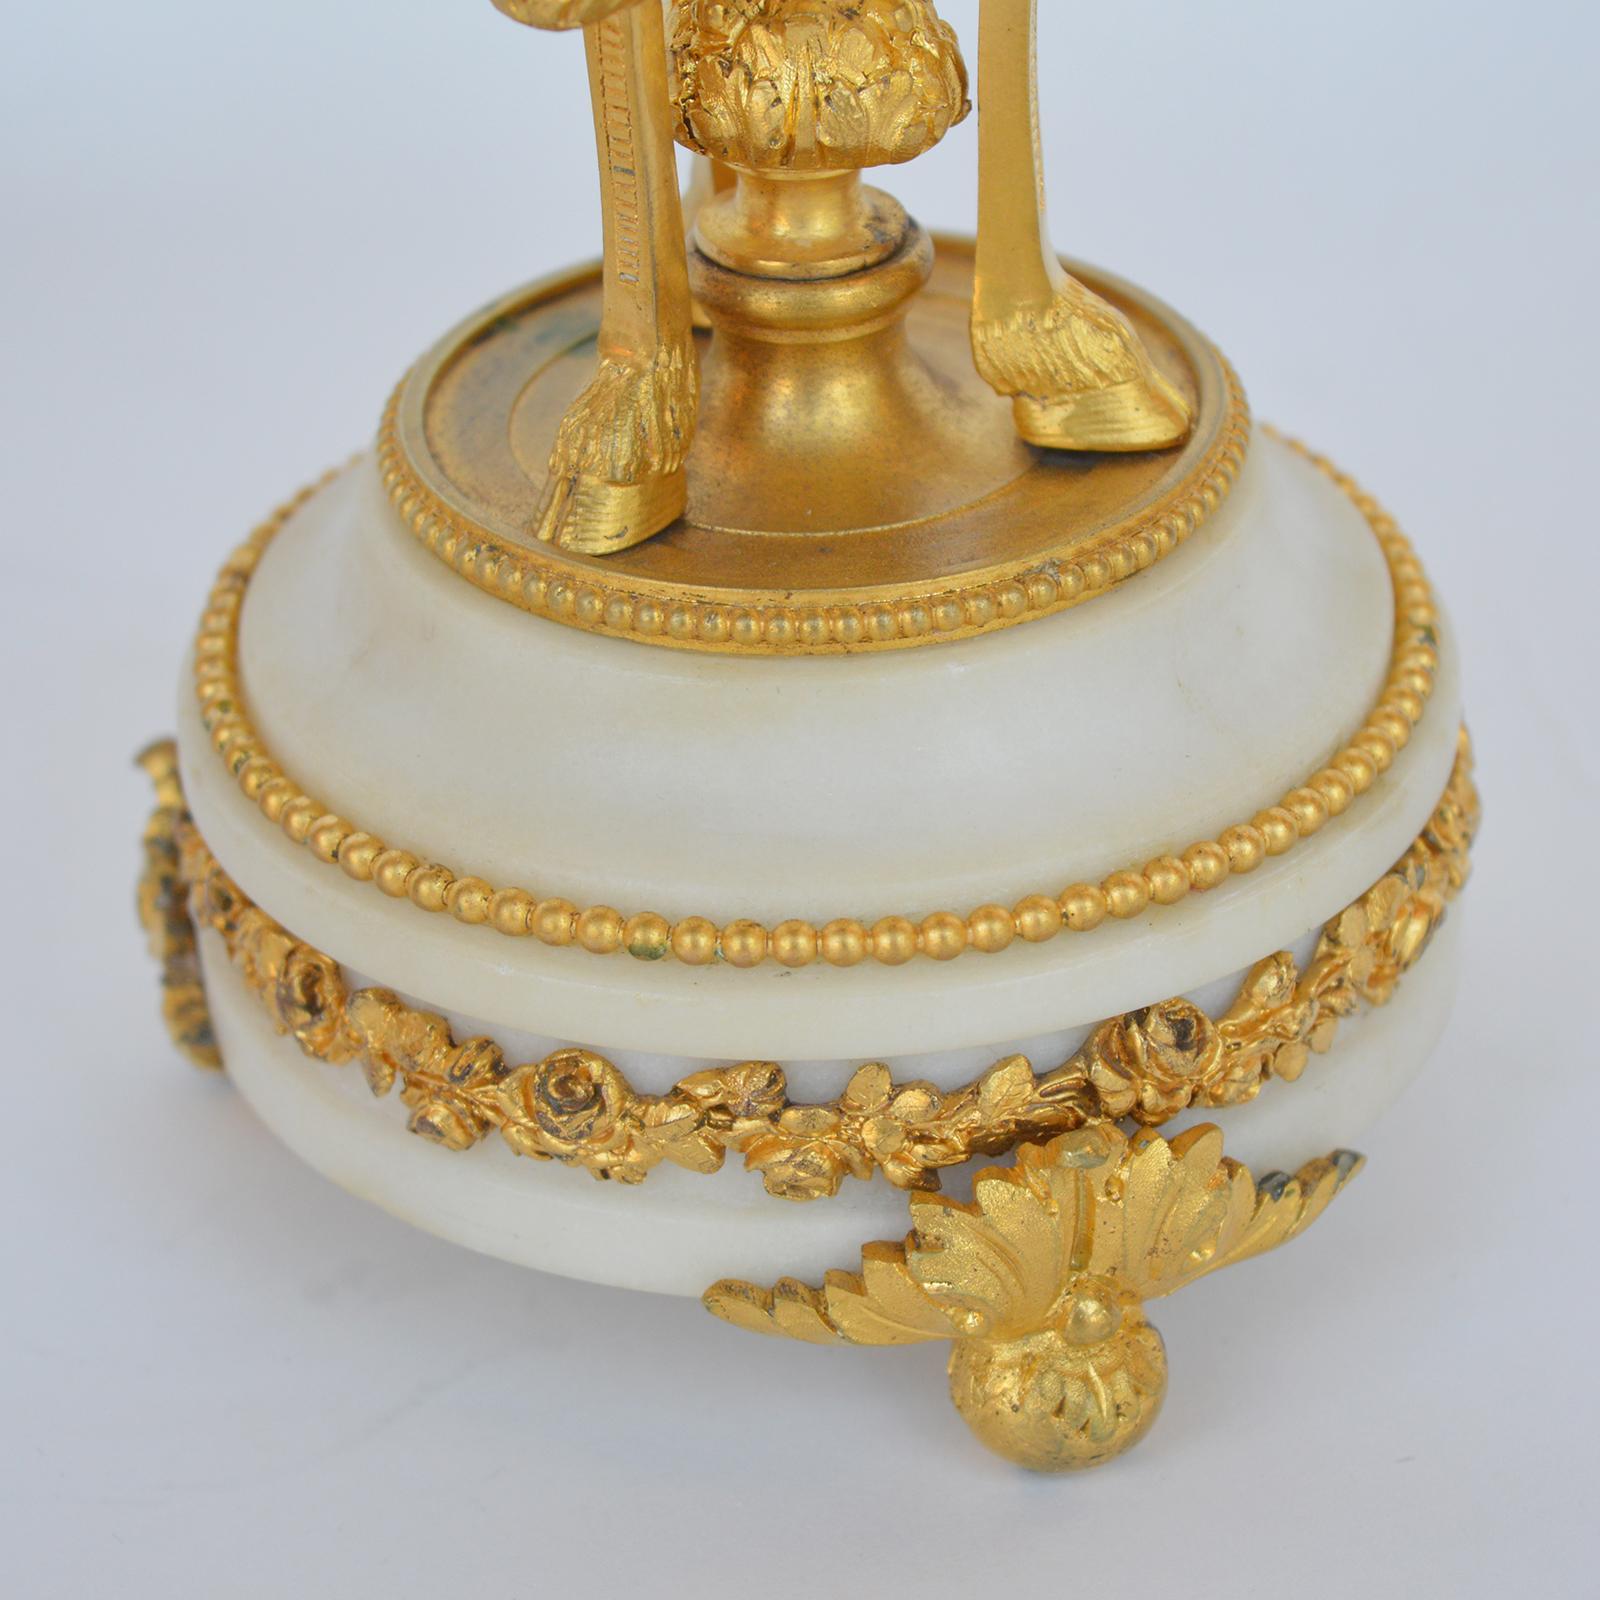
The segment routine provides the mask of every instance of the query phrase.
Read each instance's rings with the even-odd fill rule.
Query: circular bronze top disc
[[[897,334],[865,360],[841,345],[797,354],[765,352],[701,334],[702,401],[684,518],[655,539],[609,556],[576,555],[534,538],[549,451],[560,419],[594,370],[601,284],[593,266],[516,291],[449,334],[404,380],[382,422],[379,463],[405,524],[431,551],[480,588],[543,618],[656,645],[729,653],[819,654],[905,647],[973,636],[1075,605],[1154,563],[1203,523],[1227,495],[1248,447],[1249,413],[1236,379],[1215,348],[1173,312],[1129,285],[1072,263],[1071,272],[1129,317],[1157,365],[1190,403],[1198,421],[1183,446],[1170,450],[1104,456],[1037,450],[1016,439],[1009,402],[994,395],[974,371],[968,337],[973,251],[966,240],[940,239],[932,277]]]

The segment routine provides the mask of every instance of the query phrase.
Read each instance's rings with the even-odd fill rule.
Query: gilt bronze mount
[[[975,81],[934,0],[494,0],[515,22],[582,33],[603,204],[602,258],[512,292],[450,331],[405,374],[383,411],[374,448],[287,501],[224,561],[194,634],[176,736],[140,757],[156,786],[138,898],[173,1042],[199,1067],[220,1068],[288,1145],[344,1186],[454,1241],[542,1271],[684,1295],[738,1328],[820,1344],[950,1343],[950,1397],[983,1444],[1039,1471],[1098,1465],[1146,1435],[1166,1394],[1166,1354],[1145,1303],[1299,1235],[1361,1168],[1353,1146],[1442,1035],[1459,948],[1453,920],[1479,818],[1454,645],[1420,558],[1380,505],[1333,465],[1252,418],[1227,359],[1179,315],[1136,286],[1057,254],[1044,209],[1036,0],[979,0]],[[976,237],[933,236],[862,174],[920,158],[968,118],[977,91]],[[361,1082],[407,1115],[373,1114]]]
[[[657,645],[740,654],[824,654],[907,647],[975,636],[1075,606],[1147,568],[1178,547],[1224,503],[1248,450],[1250,415],[1240,383],[1221,355],[1186,322],[1130,286],[1078,269],[1120,305],[1195,403],[1197,427],[1173,450],[1099,455],[1031,448],[1013,433],[1010,411],[980,380],[968,351],[973,244],[943,237],[903,327],[814,349],[701,333],[701,426],[688,467],[685,512],[661,535],[603,557],[529,537],[546,490],[546,456],[591,371],[604,293],[598,269],[587,269],[522,290],[482,312],[423,359],[398,390],[379,439],[387,487],[404,521],[425,547],[478,587],[522,609],[578,628]]]
[[[977,243],[931,239],[891,196],[862,183],[862,170],[921,156],[969,113],[967,70],[955,35],[926,0],[675,0],[664,23],[655,0],[496,0],[502,11],[539,29],[584,29],[602,182],[605,246],[601,264],[509,296],[447,337],[405,380],[383,428],[383,465],[394,503],[422,542],[477,585],[540,616],[674,648],[799,655],[901,647],[972,636],[1066,608],[1145,568],[1175,548],[1225,499],[1248,448],[1248,410],[1227,363],[1186,322],[1137,289],[1082,268],[1069,274],[1051,247],[1043,213],[1032,0],[985,0],[980,20],[980,181]],[[677,194],[674,137],[703,163],[686,205]]]

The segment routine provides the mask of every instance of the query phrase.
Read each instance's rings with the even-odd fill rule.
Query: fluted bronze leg
[[[1043,447],[1090,451],[1135,451],[1171,446],[1186,437],[1192,421],[1185,401],[1154,366],[1132,327],[1120,313],[1065,272],[1049,241],[1043,185],[1036,60],[1037,0],[981,0],[979,51],[980,190],[976,289],[972,325],[974,357],[982,376],[998,393],[1012,397],[1018,431],[1026,441]]]
[[[602,314],[598,340],[599,371],[560,423],[535,529],[539,538],[581,553],[602,555],[628,548],[658,534],[681,516],[686,500],[685,462],[695,428],[698,382],[683,222],[666,77],[665,38],[660,0],[494,0],[499,10],[531,26],[552,30],[583,26],[602,186],[604,241]]]

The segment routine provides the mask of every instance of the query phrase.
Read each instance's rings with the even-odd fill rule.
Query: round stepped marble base
[[[1361,723],[1384,682],[1393,626],[1393,593],[1375,538],[1347,496],[1288,447],[1259,435],[1234,492],[1213,520],[1158,566],[1084,607],[987,637],[909,653],[776,661],[682,654],[589,635],[536,620],[470,587],[417,546],[390,509],[370,459],[359,463],[299,510],[265,552],[243,608],[239,665],[252,718],[287,772],[347,818],[458,872],[632,911],[757,918],[912,915],[1014,899],[1146,860],[1251,816],[1324,763]],[[327,866],[266,823],[210,751],[187,684],[180,705],[180,764],[195,822],[227,872],[281,924],[341,962],[354,981],[384,984],[528,1061],[571,1042],[605,1053],[643,1093],[660,1093],[694,1067],[756,1058],[782,1063],[796,1101],[828,1101],[867,1060],[951,1088],[1015,1051],[1050,1069],[1101,1019],[1185,993],[1220,1015],[1245,968],[1281,948],[1305,957],[1320,925],[1376,882],[1413,841],[1441,796],[1454,759],[1460,708],[1456,658],[1446,629],[1434,697],[1409,745],[1352,809],[1289,853],[1202,896],[1088,933],[942,964],[742,970],[597,957],[427,915]],[[278,1135],[335,1181],[438,1234],[529,1266],[642,1289],[699,1294],[714,1278],[816,1274],[853,1261],[863,1240],[905,1233],[905,1197],[880,1178],[809,1206],[775,1201],[736,1162],[710,1178],[663,1167],[634,1189],[515,1156],[498,1143],[453,1156],[409,1136],[397,1106],[372,1104],[359,1072],[308,1061],[272,1030],[208,934],[203,949],[214,1015],[232,1077]],[[1386,1009],[1347,1020],[1332,1052],[1248,1105],[1210,1114],[1258,1175],[1353,1143],[1420,1067],[1444,1024],[1457,960],[1452,923]]]

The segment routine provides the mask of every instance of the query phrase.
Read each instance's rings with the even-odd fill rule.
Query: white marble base
[[[790,661],[695,656],[585,635],[526,615],[473,589],[416,546],[392,515],[366,460],[294,516],[263,559],[243,611],[240,667],[253,719],[289,773],[341,815],[457,872],[631,910],[763,919],[964,910],[1141,863],[1252,816],[1329,759],[1360,725],[1383,683],[1392,632],[1392,594],[1375,539],[1346,496],[1286,447],[1259,436],[1235,492],[1212,524],[1151,571],[1077,610],[972,641],[892,654]],[[426,915],[322,864],[261,819],[208,748],[187,681],[180,695],[180,763],[195,820],[222,864],[268,912],[361,978],[391,986],[530,1061],[569,1041],[606,1052],[644,1092],[661,1092],[693,1066],[755,1058],[782,1062],[797,1099],[826,1101],[868,1059],[953,1087],[1015,1049],[1050,1067],[1101,1019],[1182,993],[1225,1007],[1239,971],[1280,948],[1304,955],[1317,927],[1374,883],[1412,842],[1443,792],[1460,715],[1456,654],[1445,629],[1437,690],[1415,738],[1365,797],[1312,841],[1209,894],[1094,933],[947,963],[745,971],[597,958]],[[737,1166],[710,1179],[661,1168],[639,1189],[515,1157],[498,1142],[459,1158],[409,1136],[397,1106],[372,1106],[359,1074],[307,1061],[272,1031],[208,938],[207,975],[229,1072],[278,1135],[334,1181],[443,1236],[528,1266],[644,1289],[697,1294],[715,1277],[811,1274],[853,1261],[862,1241],[905,1231],[904,1197],[881,1180],[808,1207],[773,1200]],[[1333,1055],[1222,1118],[1233,1152],[1256,1167],[1291,1167],[1359,1137],[1421,1064],[1443,1025],[1456,963],[1451,925],[1387,1010],[1347,1023]]]
[[[982,639],[886,655],[783,662],[702,657],[594,637],[532,618],[475,590],[418,547],[393,519],[367,462],[297,515],[264,558],[243,614],[242,673],[253,717],[287,770],[342,815],[456,871],[630,910],[760,917],[966,910],[1135,864],[1245,819],[1311,773],[1359,726],[1382,684],[1392,632],[1392,595],[1374,538],[1344,495],[1286,447],[1259,436],[1239,485],[1215,522],[1155,568],[1082,608]],[[208,749],[187,680],[180,691],[179,746],[189,803],[212,848],[249,894],[301,937],[393,987],[531,1033],[681,1057],[850,1060],[964,1050],[1052,1032],[1196,988],[1291,943],[1368,888],[1410,844],[1442,792],[1454,757],[1460,703],[1456,656],[1446,629],[1437,693],[1411,745],[1354,809],[1306,845],[1211,893],[1087,935],[939,964],[741,971],[590,957],[424,915],[345,878],[267,826]]]

